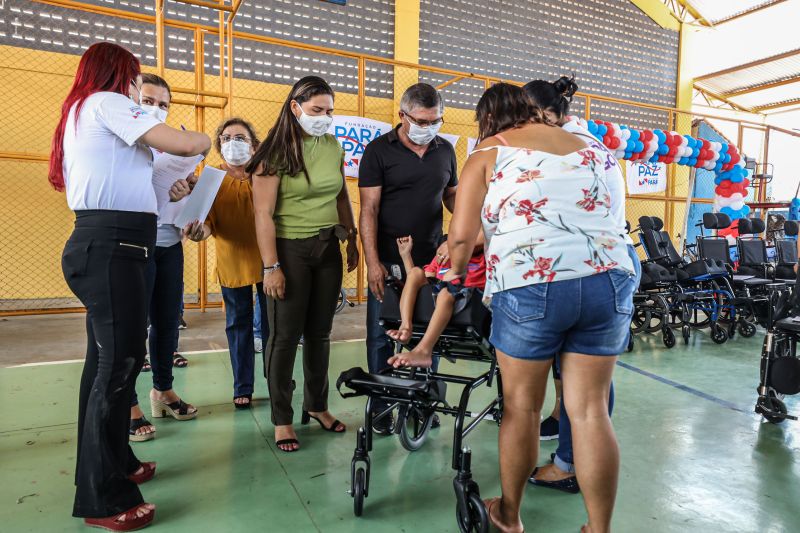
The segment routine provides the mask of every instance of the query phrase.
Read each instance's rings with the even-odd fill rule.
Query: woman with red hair
[[[80,387],[76,489],[73,516],[84,518],[86,524],[114,531],[128,531],[144,527],[153,521],[155,506],[145,503],[137,485],[154,477],[155,463],[140,463],[128,445],[130,409],[135,382],[145,356],[147,305],[145,270],[148,257],[152,255],[156,237],[157,203],[152,184],[152,156],[149,146],[171,154],[189,156],[201,153],[210,148],[210,139],[202,133],[179,131],[164,125],[134,102],[141,84],[139,60],[125,48],[106,42],[93,45],[81,57],[75,80],[61,110],[61,117],[53,138],[48,181],[58,190],[66,192],[68,205],[76,214],[75,227],[62,254],[62,268],[67,284],[87,309],[88,348]]]

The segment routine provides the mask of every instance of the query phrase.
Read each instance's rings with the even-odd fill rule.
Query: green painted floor
[[[347,491],[355,431],[362,419],[363,399],[344,400],[332,391],[331,410],[350,427],[345,436],[331,435],[311,426],[298,429],[303,451],[286,455],[273,448],[267,401],[258,401],[253,412],[234,411],[230,401],[230,366],[226,352],[193,355],[188,369],[176,369],[176,389],[201,409],[197,421],[157,420],[158,439],[133,445],[141,459],[158,461],[158,476],[142,488],[147,500],[158,505],[156,523],[148,530],[175,532],[237,532],[241,531],[292,532],[437,532],[456,531],[450,465],[452,420],[449,416],[420,451],[410,454],[393,438],[376,438],[370,492],[362,519],[355,518]],[[636,351],[621,358],[629,366],[616,369],[617,405],[613,418],[622,449],[621,483],[613,528],[619,532],[800,532],[800,425],[790,421],[779,427],[763,422],[753,412],[761,335],[717,346],[702,334],[696,334],[688,346],[665,350],[655,337],[639,338]],[[0,369],[0,530],[10,532],[83,531],[80,520],[70,518],[75,447],[77,389],[81,364]],[[522,516],[529,531],[576,532],[586,518],[580,497],[529,486]],[[486,422],[470,436],[474,473],[484,496],[498,494],[496,425]],[[363,342],[335,344],[331,358],[331,382],[341,370],[364,363]],[[479,366],[443,364],[443,371],[465,373],[483,370]],[[555,441],[542,444],[542,457],[555,450]],[[147,399],[147,377],[140,380],[139,394]],[[788,399],[790,412],[800,410],[800,402]],[[643,374],[636,369],[673,381],[672,385]],[[260,380],[257,398],[264,398],[266,386]],[[295,396],[298,413],[301,397]]]

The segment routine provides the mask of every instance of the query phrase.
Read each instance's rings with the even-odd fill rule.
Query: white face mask
[[[408,136],[413,143],[421,146],[429,144],[437,135],[442,125],[441,122],[430,126],[424,127],[415,124],[405,115],[404,115],[410,126]]]
[[[300,106],[301,116],[296,118],[303,130],[309,135],[319,137],[325,134],[328,130],[333,120],[332,116],[324,115],[311,116],[305,113]]]
[[[151,105],[139,105],[147,114],[154,116],[158,120],[163,123],[166,121],[168,115],[168,111],[157,106]]]
[[[221,154],[227,163],[234,166],[239,166],[243,165],[249,161],[251,157],[250,151],[251,147],[250,143],[238,140],[231,140],[221,146]]]

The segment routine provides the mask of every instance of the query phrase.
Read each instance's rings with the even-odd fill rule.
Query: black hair
[[[327,95],[334,96],[334,92],[328,83],[323,79],[317,76],[306,76],[295,83],[285,100],[275,124],[269,131],[266,138],[260,145],[246,168],[247,174],[253,174],[260,170],[259,176],[283,174],[290,176],[296,176],[302,173],[309,180],[303,154],[303,130],[291,109],[291,102],[295,101],[299,105],[318,95]]]
[[[535,80],[530,82],[523,86],[525,92],[535,105],[544,111],[550,111],[556,115],[559,120],[567,116],[569,112],[569,108],[574,95],[578,89],[573,77],[563,76],[554,82],[550,82],[543,80]]]
[[[497,83],[485,91],[478,103],[476,109],[476,119],[478,123],[480,141],[503,131],[532,123],[539,124],[546,123],[541,109],[535,106],[520,87],[507,83]]]

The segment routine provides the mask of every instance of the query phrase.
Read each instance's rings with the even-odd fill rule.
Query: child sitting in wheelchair
[[[447,283],[441,280],[451,267],[449,257],[437,256],[423,269],[414,265],[412,257],[413,240],[410,236],[397,239],[397,243],[407,276],[402,292],[400,302],[401,323],[398,329],[386,331],[389,337],[402,344],[408,343],[412,336],[414,310],[420,289],[428,283],[432,283],[435,302],[434,312],[421,340],[411,351],[398,354],[388,359],[388,364],[396,368],[404,366],[409,367],[428,368],[432,366],[432,353],[437,341],[455,312],[459,312],[458,303],[469,301],[470,293],[475,289],[483,291],[486,280],[486,265],[484,255],[484,237],[481,231],[467,267],[467,274],[465,279]]]

